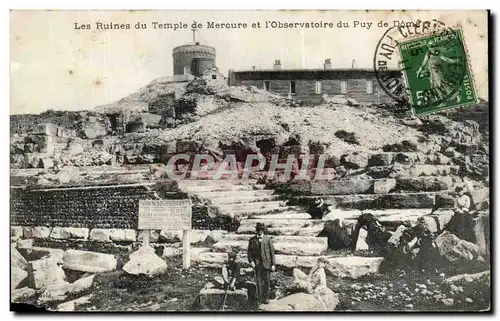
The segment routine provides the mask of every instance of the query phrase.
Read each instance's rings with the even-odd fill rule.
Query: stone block
[[[181,256],[182,254],[182,248],[177,248],[165,246],[163,249],[162,257],[166,257],[164,258],[170,257]]]
[[[32,247],[33,245],[34,240],[32,239],[21,239],[16,242],[16,247],[19,249],[28,249]]]
[[[381,179],[375,181],[373,187],[375,195],[376,194],[386,194],[391,192],[395,189],[396,185],[396,179]]]
[[[212,230],[206,239],[206,241],[211,243],[215,243],[223,239],[224,237],[228,232],[224,230]]]
[[[24,238],[49,238],[52,229],[49,227],[41,226],[37,226],[33,227],[29,226],[27,227],[23,227],[23,232]]]
[[[110,242],[111,242],[111,232],[109,229],[105,229],[95,228],[90,231],[89,239],[93,241]]]
[[[434,217],[427,215],[418,218],[417,223],[417,225],[433,233],[437,233],[440,231],[438,223]]]
[[[329,258],[330,267],[329,271],[336,277],[356,279],[365,275],[373,274],[378,272],[381,264],[383,260],[383,257],[365,257],[354,256],[350,257],[339,257]]]
[[[395,154],[389,153],[380,153],[382,154],[377,154],[371,155],[368,161],[368,166],[372,167],[375,166],[388,166],[392,164],[393,162],[393,155]]]
[[[200,291],[200,308],[203,310],[210,310],[217,311],[221,310],[225,295],[225,291],[221,289],[205,288]],[[225,306],[231,309],[241,310],[245,310],[248,305],[248,294],[246,289],[237,289],[234,291],[227,291]]]
[[[29,261],[34,260],[38,260],[43,258],[52,257],[59,264],[63,263],[64,250],[60,249],[56,249],[43,247],[38,247],[32,246],[26,250],[26,256],[28,260]]]
[[[64,268],[80,271],[87,272],[96,273],[107,272],[116,270],[117,266],[117,261],[116,257],[110,254],[106,254],[95,252],[87,251],[71,250],[67,250],[64,255],[63,260],[64,264]]]
[[[441,176],[437,177],[429,177],[407,178],[401,178],[397,180],[396,190],[401,191],[410,191],[419,192],[436,191],[447,190],[451,189],[453,185],[453,181],[452,177],[448,176]]]
[[[149,242],[151,243],[155,243],[159,241],[160,236],[160,232],[156,230],[149,230]],[[138,233],[137,240],[138,242],[142,242],[143,241],[143,237],[146,232],[145,230],[140,230]]]
[[[334,311],[339,302],[339,296],[327,287],[319,293],[312,294],[306,293],[296,293],[289,295],[277,300],[273,300],[268,304],[263,304],[259,306],[259,310],[270,312],[280,312],[285,311],[289,312],[298,311],[306,312],[317,311]]]
[[[14,242],[22,238],[23,236],[23,228],[20,226],[11,226],[10,229],[11,241]]]
[[[82,305],[89,303],[91,298],[92,298],[92,294],[90,294],[73,300],[62,303],[57,306],[56,310],[59,311],[67,312],[74,311],[77,306]]]
[[[110,232],[110,238],[112,241],[125,242],[135,242],[137,238],[137,234],[136,230],[130,229],[111,229]]]
[[[341,162],[347,167],[356,169],[360,168],[364,168],[368,166],[368,161],[370,157],[369,155],[365,154],[357,154],[356,153],[352,154],[346,155],[342,157]]]
[[[63,227],[62,227],[54,227],[50,235],[51,238],[60,239],[82,239],[84,240],[88,239],[89,235],[89,230],[86,228]]]
[[[41,259],[30,262],[33,273],[34,285],[36,289],[40,289],[47,286],[53,285],[57,285],[65,283],[66,276],[64,271],[61,267],[58,258],[53,256],[49,256]]]
[[[367,179],[337,179],[339,180],[323,181],[311,181],[311,193],[315,195],[334,195],[357,194],[362,194],[369,193],[373,188],[374,181]]]

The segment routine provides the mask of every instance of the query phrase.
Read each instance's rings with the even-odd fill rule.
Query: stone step
[[[284,212],[288,212],[295,209],[294,207],[284,206],[280,206],[282,207],[272,208],[249,209],[234,210],[230,211],[222,211],[221,215],[226,217],[233,218],[237,217],[241,220],[251,216],[258,215],[264,215],[275,214]]]
[[[272,238],[275,242],[288,242],[299,243],[310,244],[314,243],[319,244],[326,244],[326,238],[316,237],[307,237],[287,236],[276,236]],[[229,233],[224,236],[223,240],[248,241],[255,235],[241,234]]]
[[[184,185],[180,186],[181,190],[185,192],[192,193],[206,192],[229,191],[250,191],[264,189],[265,185],[264,184],[250,185],[246,185],[224,184],[212,185]],[[221,180],[217,182],[222,182]]]
[[[321,220],[304,219],[300,220],[274,219],[248,219],[242,221],[237,231],[238,234],[253,234],[255,231],[255,227],[258,222],[265,224],[267,228],[267,233],[271,235],[281,235],[279,236],[288,235],[311,236],[316,236],[323,230],[325,222]]]
[[[431,192],[425,192],[423,193],[401,193],[379,194],[363,194],[341,195],[327,195],[321,196],[327,204],[335,204],[334,207],[342,209],[363,209],[405,208],[431,208],[435,205],[437,193]],[[305,206],[307,207],[317,196],[291,196],[288,204],[291,206],[296,205]],[[443,204],[443,206],[450,207],[450,204]]]
[[[259,196],[268,196],[274,194],[274,190],[270,189],[263,189],[259,190],[249,190],[227,191],[219,191],[201,192],[197,193],[198,196],[204,198],[236,198],[240,197],[241,198]]]
[[[274,237],[274,247],[277,254],[296,255],[307,255],[312,256],[319,255],[328,249],[327,238],[300,236],[299,237],[293,236],[278,236]],[[244,252],[248,250],[248,243],[252,235],[240,234],[229,234],[224,237],[224,239],[212,245],[213,251],[227,252],[231,251]]]
[[[179,186],[208,186],[231,185],[253,185],[257,184],[257,180],[253,179],[242,180],[238,179],[226,180],[214,180],[194,179],[190,179],[189,178],[178,181]]]
[[[369,213],[375,215],[382,225],[392,229],[404,223],[408,223],[415,227],[417,220],[422,217],[427,217],[426,222],[430,229],[434,232],[442,230],[449,221],[453,215],[453,210],[439,210],[430,215],[432,208],[424,209],[394,209],[376,210],[354,211],[339,211],[342,213],[338,217],[343,219],[345,225],[355,224],[357,217],[363,213]],[[321,220],[305,219],[285,219],[275,218],[271,219],[263,217],[258,219],[246,219],[241,221],[239,229],[237,231],[238,234],[250,234],[254,233],[257,222],[265,224],[268,228],[268,233],[272,235],[292,235],[317,236],[323,229],[325,225],[325,221]]]
[[[436,165],[448,165],[450,161],[448,157],[439,157],[433,154],[429,155],[419,152],[384,152],[373,154],[368,157],[368,166],[386,166],[391,165],[395,163],[405,165],[423,164]]]
[[[259,210],[263,209],[274,210],[282,207],[286,205],[286,201],[260,201],[262,202],[241,203],[229,204],[225,204],[217,205],[218,209],[223,212],[227,212],[240,211],[250,212],[254,210]]]
[[[328,271],[336,277],[356,279],[363,276],[373,274],[378,272],[381,263],[383,259],[382,257],[364,257],[358,256],[336,257],[326,257],[330,264]],[[277,266],[283,268],[295,268],[308,269],[304,272],[308,273],[310,268],[317,264],[318,256],[301,256],[276,254],[276,262]],[[221,267],[227,260],[227,254],[218,252],[204,252],[192,258],[192,262],[202,266],[217,267]],[[237,254],[237,261],[244,267],[250,266],[246,254]]]
[[[261,196],[236,197],[224,197],[210,198],[210,202],[214,205],[219,205],[236,204],[245,203],[266,202],[279,200],[283,197],[279,195],[263,195]]]
[[[300,219],[298,220],[305,219],[311,219],[311,218],[310,214],[302,212],[292,211],[283,211],[283,212],[264,214],[257,214],[249,215],[247,219],[282,219],[293,220]]]
[[[327,181],[300,181],[289,184],[283,184],[277,187],[279,192],[283,193],[287,193],[307,195],[338,195],[361,194],[384,194],[403,191],[408,192],[427,192],[448,190],[452,188],[453,184],[453,179],[449,176],[433,176],[429,177],[401,178],[367,179],[354,177]]]
[[[423,177],[434,176],[440,176],[457,175],[459,170],[459,166],[447,165],[422,165],[418,164],[416,165],[382,166],[375,166],[367,168],[355,170],[350,173],[351,176],[362,174],[366,174],[374,179],[387,178]]]

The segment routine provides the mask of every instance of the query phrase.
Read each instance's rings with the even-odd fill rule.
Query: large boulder
[[[329,289],[325,289],[318,293],[313,294],[305,293],[296,293],[282,298],[278,300],[273,300],[268,304],[263,304],[259,306],[260,310],[268,312],[285,311],[334,311],[339,302],[338,295]]]
[[[117,266],[117,260],[115,256],[110,254],[106,254],[95,252],[75,250],[67,250],[64,255],[63,259],[64,267],[68,269],[86,272],[97,273],[107,272],[116,270]]]
[[[66,276],[64,271],[60,265],[58,258],[51,255],[50,256],[37,260],[30,262],[31,268],[33,274],[34,286],[37,289],[52,285],[58,285],[66,283]]]
[[[458,264],[466,262],[471,262],[476,260],[480,258],[480,251],[479,247],[475,244],[466,241],[459,238],[455,235],[446,231],[437,237],[435,241],[438,248],[441,256],[445,259],[451,263],[456,263]]]
[[[151,247],[141,247],[140,249],[130,254],[130,261],[124,265],[123,269],[126,273],[134,275],[146,275],[152,277],[163,273],[167,270],[167,265],[165,261],[155,254],[155,250]]]

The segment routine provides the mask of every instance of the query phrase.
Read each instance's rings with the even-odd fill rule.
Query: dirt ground
[[[356,280],[342,279],[327,275],[328,286],[340,296],[340,302],[335,311],[450,311],[476,311],[488,309],[490,302],[490,287],[486,284],[471,283],[467,286],[450,291],[450,285],[445,283],[444,279],[454,275],[436,271],[428,271],[412,272],[396,271],[390,274],[380,274],[361,278]],[[187,270],[183,271],[180,257],[168,260],[168,271],[159,278],[131,277],[120,271],[97,275],[92,289],[93,296],[89,305],[77,307],[81,311],[196,311],[200,309],[198,302],[200,290],[218,273],[218,269],[193,266]],[[292,281],[292,271],[279,270],[272,274],[271,279],[277,281],[277,292],[282,292]],[[255,311],[257,307],[250,305],[248,310]],[[468,273],[486,270],[482,267]],[[249,274],[243,277],[248,280],[253,279]],[[447,304],[441,302],[443,298],[454,300],[445,300]]]

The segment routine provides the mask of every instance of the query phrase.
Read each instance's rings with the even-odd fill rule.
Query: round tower
[[[174,76],[176,75],[191,74],[195,76],[201,76],[203,72],[210,68],[215,67],[216,51],[214,47],[201,45],[198,41],[193,44],[189,44],[176,47],[173,50],[173,64]]]

